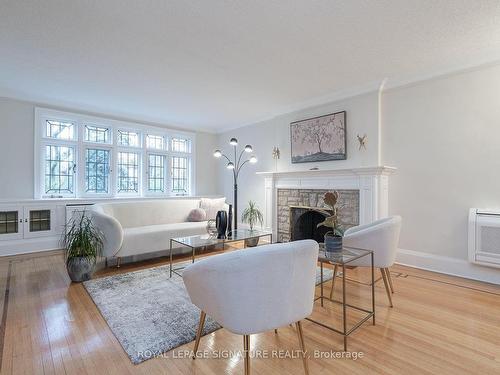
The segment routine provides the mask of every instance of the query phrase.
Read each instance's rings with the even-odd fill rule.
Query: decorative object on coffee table
[[[234,159],[232,160],[218,149],[214,151],[214,157],[218,158],[223,157],[228,161],[226,168],[233,171],[233,194],[234,192],[233,202],[234,212],[233,210],[234,224],[233,229],[237,231],[237,219],[238,215],[237,204],[237,194],[238,188],[237,184],[240,171],[243,166],[248,163],[256,163],[257,159],[253,154],[246,160],[242,161],[242,157],[244,153],[252,153],[253,149],[251,145],[247,144],[240,153],[238,158],[237,154],[237,150],[238,140],[235,138],[231,138],[229,144],[233,147],[234,151]]]
[[[222,239],[226,238],[227,222],[227,212],[222,210],[217,212],[216,221],[216,225],[218,234],[217,237],[218,239]]]
[[[346,111],[334,113],[290,123],[291,143],[291,157],[292,163],[301,163],[340,160],[346,160]]]
[[[251,231],[253,231],[254,225],[258,222],[262,228],[263,220],[263,216],[261,212],[258,208],[255,202],[250,200],[248,203],[248,207],[243,211],[241,219],[243,223],[248,223]],[[258,237],[245,240],[245,247],[254,247],[258,245],[259,238]]]
[[[218,233],[217,227],[216,224],[216,220],[212,219],[207,221],[207,232],[210,237],[216,237]]]
[[[91,220],[84,211],[82,215],[74,216],[67,224],[61,241],[63,246],[66,250],[66,264],[69,277],[74,282],[82,282],[90,279],[94,271],[97,257],[101,255],[103,244],[103,236],[101,231],[95,227]]]
[[[319,226],[324,226],[332,229],[328,232],[324,235],[325,250],[327,252],[337,252],[342,251],[342,239],[344,232],[340,225],[338,215],[338,209],[336,206],[339,199],[339,195],[338,191],[334,191],[325,193],[323,200],[325,204],[332,212],[331,214],[327,211],[319,209],[318,211],[325,215],[325,220],[317,225]]]

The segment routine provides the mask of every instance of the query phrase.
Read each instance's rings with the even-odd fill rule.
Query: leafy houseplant
[[[249,200],[248,207],[244,209],[241,218],[243,223],[248,223],[250,227],[250,231],[253,231],[254,225],[258,222],[262,227],[263,221],[263,216],[261,212],[258,208],[255,202]],[[260,238],[256,237],[245,240],[245,245],[248,247],[252,247],[257,246],[259,239]]]
[[[62,243],[66,251],[66,264],[68,273],[72,282],[81,282],[90,279],[93,272],[97,257],[101,255],[103,244],[103,236],[101,231],[95,227],[90,218],[86,215],[84,210],[83,215],[74,217],[67,224],[65,233],[63,234]]]
[[[339,195],[338,191],[334,191],[325,193],[323,200],[325,204],[331,211],[331,213],[327,211],[323,210],[317,210],[321,213],[325,215],[325,220],[317,225],[327,227],[332,229],[325,234],[325,250],[328,252],[338,252],[342,250],[342,238],[344,234],[344,230],[342,228],[339,221],[337,204],[339,199]]]

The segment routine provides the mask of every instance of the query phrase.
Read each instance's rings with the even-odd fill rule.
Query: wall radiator
[[[500,268],[500,210],[494,210],[471,208],[469,214],[468,245],[468,257],[470,262],[481,265]]]

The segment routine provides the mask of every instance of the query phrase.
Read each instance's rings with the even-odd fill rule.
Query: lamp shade
[[[215,150],[213,155],[215,156],[213,157],[220,158],[222,156],[222,152],[219,150]]]
[[[257,158],[253,155],[252,155],[249,160],[249,162],[254,164],[255,163],[257,162]]]
[[[226,167],[228,169],[234,169],[235,167],[233,163],[231,162],[229,162]]]
[[[229,143],[231,144],[229,145],[236,146],[238,145],[238,142],[236,138],[231,138]]]
[[[244,152],[252,152],[253,150],[253,149],[251,145],[246,145],[244,150],[246,151]]]

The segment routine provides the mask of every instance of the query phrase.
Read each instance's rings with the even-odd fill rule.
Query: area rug
[[[200,310],[191,303],[181,277],[175,274],[169,279],[169,265],[158,267],[90,280],[83,284],[112,331],[133,363],[137,364],[194,340],[199,320]],[[204,334],[210,333],[222,327],[207,316],[204,330]],[[324,272],[324,281],[331,279],[333,271],[325,267]],[[320,279],[318,267],[317,278],[317,285]],[[183,266],[177,262],[176,267]]]

